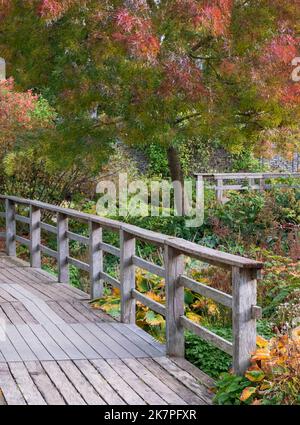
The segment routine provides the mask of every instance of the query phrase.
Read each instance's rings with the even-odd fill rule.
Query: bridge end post
[[[6,213],[6,252],[8,256],[16,256],[16,216],[15,203],[9,199],[5,199]]]
[[[136,323],[136,302],[132,295],[132,290],[135,289],[135,266],[133,263],[132,257],[135,255],[136,244],[136,240],[134,236],[121,229],[120,232],[120,271],[121,293],[121,323],[134,324]]]
[[[233,317],[233,369],[235,374],[239,375],[243,375],[249,366],[251,355],[256,350],[256,318],[253,312],[253,307],[256,306],[257,298],[257,269],[252,269],[233,267],[232,272],[233,307],[232,311]]]
[[[184,315],[184,287],[180,283],[180,277],[184,271],[184,257],[181,252],[165,244],[165,265],[166,277],[165,281],[166,293],[166,306],[167,310],[166,319],[166,335],[167,355],[177,357],[184,357],[185,353],[185,348],[184,329],[179,319]]]
[[[58,282],[63,283],[69,283],[69,266],[68,262],[69,252],[69,242],[67,234],[68,230],[68,216],[62,213],[57,213],[57,248],[58,254],[57,252],[58,272]]]
[[[31,204],[30,213],[30,261],[31,267],[37,268],[41,268],[41,251],[40,247],[41,239],[41,213],[40,209],[32,205]]]
[[[100,275],[103,270],[103,252],[100,247],[100,243],[102,242],[102,227],[98,224],[92,221],[89,223],[90,235],[89,239],[90,271],[90,290],[91,300],[103,297],[103,281]]]

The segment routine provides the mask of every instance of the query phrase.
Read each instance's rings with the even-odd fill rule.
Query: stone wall
[[[262,159],[262,164],[264,165],[268,165],[273,169],[285,171],[290,172],[296,172],[300,171],[300,153],[295,153],[294,157],[292,161],[288,161],[288,160],[279,156],[278,155],[269,160]]]

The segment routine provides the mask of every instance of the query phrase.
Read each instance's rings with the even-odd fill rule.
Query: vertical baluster
[[[103,252],[99,245],[102,241],[102,229],[100,225],[91,221],[89,224],[90,233],[89,244],[90,266],[90,289],[91,299],[101,298],[103,295],[103,281],[100,277],[100,274],[103,270]]]
[[[168,355],[178,357],[184,357],[185,350],[184,333],[184,329],[180,323],[180,317],[184,315],[184,287],[179,284],[179,277],[184,271],[184,257],[179,251],[169,246],[165,246],[165,265],[166,277],[165,281],[166,287],[166,306],[167,310],[166,319],[166,330],[167,352]]]
[[[135,289],[135,267],[132,261],[132,257],[135,253],[136,242],[135,237],[123,230],[120,230],[120,272],[121,294],[121,323],[135,324],[136,319],[135,315],[136,311],[136,304],[135,300],[132,296],[132,289]]]
[[[223,179],[218,178],[217,181],[217,198],[218,202],[222,203],[223,201],[224,192],[223,188],[224,182],[223,184]]]
[[[41,213],[40,209],[36,207],[31,205],[30,212],[30,259],[31,267],[37,268],[41,268],[41,252],[40,248],[41,234],[41,229],[40,225],[41,219]]]
[[[68,264],[69,250],[69,241],[67,236],[68,226],[68,217],[62,213],[57,213],[57,235],[58,265],[58,281],[62,283],[69,283],[69,268]]]
[[[6,199],[5,204],[6,202],[6,252],[8,256],[16,256],[16,217],[15,204],[12,200]]]
[[[243,374],[249,365],[249,360],[256,347],[256,319],[253,317],[252,308],[256,305],[257,299],[256,289],[257,285],[257,270],[232,267],[232,274],[233,306],[233,331],[234,341],[233,368],[235,373],[239,375]]]

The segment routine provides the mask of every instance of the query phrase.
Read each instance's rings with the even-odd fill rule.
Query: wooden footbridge
[[[249,362],[250,353],[254,350],[256,342],[256,320],[260,314],[260,309],[256,304],[256,282],[262,264],[248,259],[205,248],[183,240],[163,235],[115,221],[35,201],[6,196],[0,196],[5,205],[5,213],[6,229],[0,236],[5,239],[6,249],[0,256],[0,404],[91,404],[95,405],[186,404],[210,404],[213,395],[210,389],[214,382],[201,371],[184,359],[184,329],[191,331],[233,356],[233,366],[236,373],[243,373]],[[186,287],[233,310],[233,341],[229,342],[190,320],[184,315],[184,291]],[[232,271],[232,296],[195,281],[184,275],[184,256],[189,256]],[[160,344],[135,324],[135,310],[136,300],[166,317],[166,346]],[[135,286],[135,267],[139,267],[164,278],[166,283],[166,305],[160,304],[138,292]],[[116,321],[106,314],[90,307],[89,300],[103,296],[103,282],[121,290],[121,321]],[[137,256],[135,247],[137,239],[159,246],[164,250],[164,267],[149,262]],[[91,295],[69,285],[69,264],[89,272]],[[89,246],[89,262],[85,263],[69,256],[69,239]],[[105,252],[115,256],[120,260],[120,280],[115,279],[104,270],[103,259]],[[41,255],[46,255],[56,258],[58,267],[58,280],[41,269]],[[86,222],[90,229],[88,237],[71,232],[68,227],[68,219]],[[41,230],[57,234],[57,251],[41,244]],[[119,247],[102,242],[102,229],[113,230],[119,234]],[[27,246],[30,251],[30,265],[16,257],[16,243]],[[28,239],[17,234],[17,221],[29,226]],[[54,218],[55,226],[42,220],[45,212]],[[20,206],[24,209],[19,213]]]

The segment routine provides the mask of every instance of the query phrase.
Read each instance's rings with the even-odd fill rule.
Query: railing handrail
[[[34,200],[12,196],[0,195],[0,199],[7,199],[16,203],[31,206],[56,213],[60,213],[68,216],[72,218],[99,224],[104,227],[109,229],[118,231],[123,230],[151,243],[162,245],[166,244],[197,258],[209,261],[209,260],[221,263],[218,265],[243,267],[248,268],[261,269],[263,264],[254,260],[217,250],[205,247],[181,238],[174,237],[166,235],[136,226],[124,223],[119,221],[98,216],[93,214],[81,212],[73,209],[58,206]]]
[[[166,343],[168,355],[184,357],[184,329],[192,331],[202,338],[229,354],[233,356],[233,368],[236,373],[242,374],[248,366],[250,356],[256,345],[256,320],[261,314],[261,309],[257,306],[256,287],[263,263],[246,258],[201,246],[183,239],[165,235],[117,221],[38,201],[11,196],[0,195],[0,199],[5,201],[6,212],[0,214],[6,218],[6,232],[0,235],[5,237],[7,255],[16,256],[16,242],[29,247],[31,267],[41,268],[41,253],[45,254],[56,259],[58,264],[58,282],[69,283],[69,264],[89,273],[92,299],[103,297],[103,283],[105,282],[121,290],[121,321],[125,323],[135,323],[136,319],[135,315],[136,301],[140,302],[166,318]],[[188,319],[184,313],[184,287],[209,298],[233,310],[233,342],[228,341]],[[189,278],[184,273],[184,255],[232,271],[232,296]],[[165,279],[166,305],[160,304],[137,291],[135,283],[135,270],[137,266]],[[136,256],[136,238],[164,248],[164,266],[162,267]],[[118,258],[120,262],[120,281],[111,276],[104,271],[103,260],[103,253],[108,253]],[[69,251],[69,239],[89,246],[89,263],[71,257]],[[68,218],[84,221],[89,225],[89,236],[82,236],[68,230]],[[102,229],[112,230],[120,233],[120,248],[102,242]],[[57,252],[41,244],[41,230],[57,235]],[[41,209],[56,214],[57,227],[41,221]],[[17,220],[30,227],[30,239],[17,235],[16,228]],[[29,206],[30,216],[26,217],[16,213],[16,204]]]
[[[242,172],[240,173],[237,172],[233,173],[195,173],[195,176],[201,176],[205,178],[221,178],[225,180],[228,179],[234,179],[232,180],[239,179],[255,178],[259,179],[262,178],[266,179],[289,178],[300,178],[300,173],[298,172],[290,172],[292,173],[284,172],[282,173],[278,172],[274,172],[264,173],[266,172],[252,173]]]

